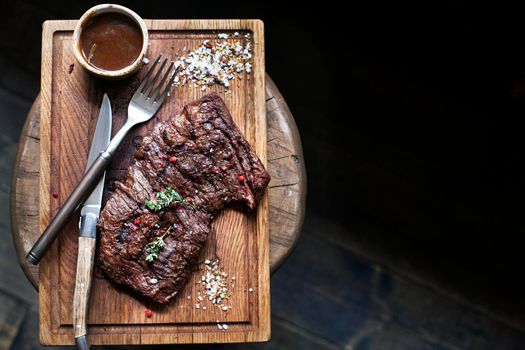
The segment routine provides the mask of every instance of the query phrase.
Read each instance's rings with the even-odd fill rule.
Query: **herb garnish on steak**
[[[181,114],[163,123],[156,125],[151,135],[144,137],[138,148],[123,180],[115,183],[115,189],[109,198],[99,220],[101,235],[99,254],[99,265],[110,279],[160,303],[165,303],[175,296],[184,285],[191,273],[191,266],[196,260],[210,232],[212,219],[221,209],[231,203],[244,203],[250,210],[255,208],[270,179],[268,173],[235,124],[222,99],[217,94],[210,94],[186,105]]]
[[[179,203],[187,207],[189,206],[196,210],[196,207],[193,203],[192,198],[184,198],[177,192],[170,187],[163,192],[156,193],[156,199],[152,201],[146,201],[145,204],[148,209],[156,211],[160,210],[166,207],[173,206],[177,206]]]

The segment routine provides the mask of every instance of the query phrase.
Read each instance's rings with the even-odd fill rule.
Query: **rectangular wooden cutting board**
[[[200,258],[200,262],[186,286],[168,306],[155,305],[112,284],[97,270],[94,275],[89,314],[89,339],[92,344],[157,344],[266,341],[270,336],[268,203],[265,195],[256,212],[251,213],[238,209],[227,209],[220,214],[213,224],[215,235],[211,237]],[[73,57],[71,36],[77,21],[47,21],[43,25],[41,90],[40,209],[40,227],[41,233],[83,175],[103,93],[108,93],[113,107],[113,136],[125,121],[128,103],[148,65],[135,76],[122,81],[113,82],[99,80],[85,72]],[[131,159],[135,145],[144,134],[148,133],[156,122],[166,120],[180,111],[183,105],[210,92],[216,92],[223,98],[238,126],[262,161],[266,165],[266,121],[264,93],[264,50],[263,23],[258,20],[147,20],[150,44],[147,57],[153,60],[160,52],[174,59],[199,46],[207,39],[212,42],[219,40],[218,33],[230,34],[229,40],[238,40],[251,43],[253,70],[232,81],[230,89],[215,84],[204,91],[191,85],[173,88],[171,95],[151,121],[133,130],[119,150],[107,173],[108,187],[116,179],[121,179]],[[40,294],[40,340],[44,345],[73,345],[72,304],[76,266],[79,216],[76,212],[40,264],[39,290]],[[203,272],[203,260],[219,257],[221,268],[236,280],[230,280],[230,310],[224,311],[206,301],[198,301],[199,280]],[[144,314],[147,307],[154,312],[150,319]],[[217,325],[228,324],[227,330]]]

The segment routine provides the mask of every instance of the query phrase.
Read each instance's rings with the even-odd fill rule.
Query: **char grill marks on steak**
[[[269,175],[260,161],[238,129],[222,99],[217,94],[210,94],[185,106],[181,114],[163,123],[156,124],[150,136],[145,136],[138,146],[131,164],[123,180],[115,183],[114,190],[101,213],[99,224],[101,235],[99,254],[99,263],[103,271],[110,279],[160,303],[167,303],[184,286],[191,272],[191,266],[196,260],[207,239],[214,216],[227,205],[234,202],[244,203],[250,210],[255,208],[270,179]],[[195,208],[182,206],[166,208],[158,211],[149,210],[144,203],[155,198],[155,194],[170,187],[185,197],[192,198]],[[158,259],[150,263],[146,261],[148,243],[163,235],[171,225],[172,229],[164,238],[165,246],[160,250]],[[238,179],[242,174],[244,181]]]

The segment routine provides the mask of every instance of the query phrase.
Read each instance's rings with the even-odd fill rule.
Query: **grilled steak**
[[[109,198],[100,216],[99,225],[101,236],[99,252],[99,264],[104,273],[112,280],[133,290],[159,303],[165,303],[175,296],[185,284],[191,272],[191,266],[196,260],[210,232],[213,218],[223,208],[230,203],[244,203],[250,210],[255,208],[270,179],[269,175],[260,161],[238,129],[222,99],[217,94],[210,94],[186,105],[181,114],[164,123],[156,125],[151,135],[144,137],[138,146],[131,164],[123,180],[114,184],[114,191]],[[184,199],[171,202],[155,195],[168,192],[181,194]]]

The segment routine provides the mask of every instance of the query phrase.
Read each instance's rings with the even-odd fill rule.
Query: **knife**
[[[82,350],[89,349],[89,345],[87,341],[87,322],[89,295],[90,293],[94,260],[97,231],[97,224],[100,212],[104,187],[105,173],[94,189],[90,196],[86,199],[81,208],[81,213],[79,225],[79,239],[75,288],[73,302],[73,322],[75,341],[77,348]],[[104,94],[86,167],[86,172],[101,152],[106,149],[111,140],[112,118],[112,114],[110,101],[106,93]]]

